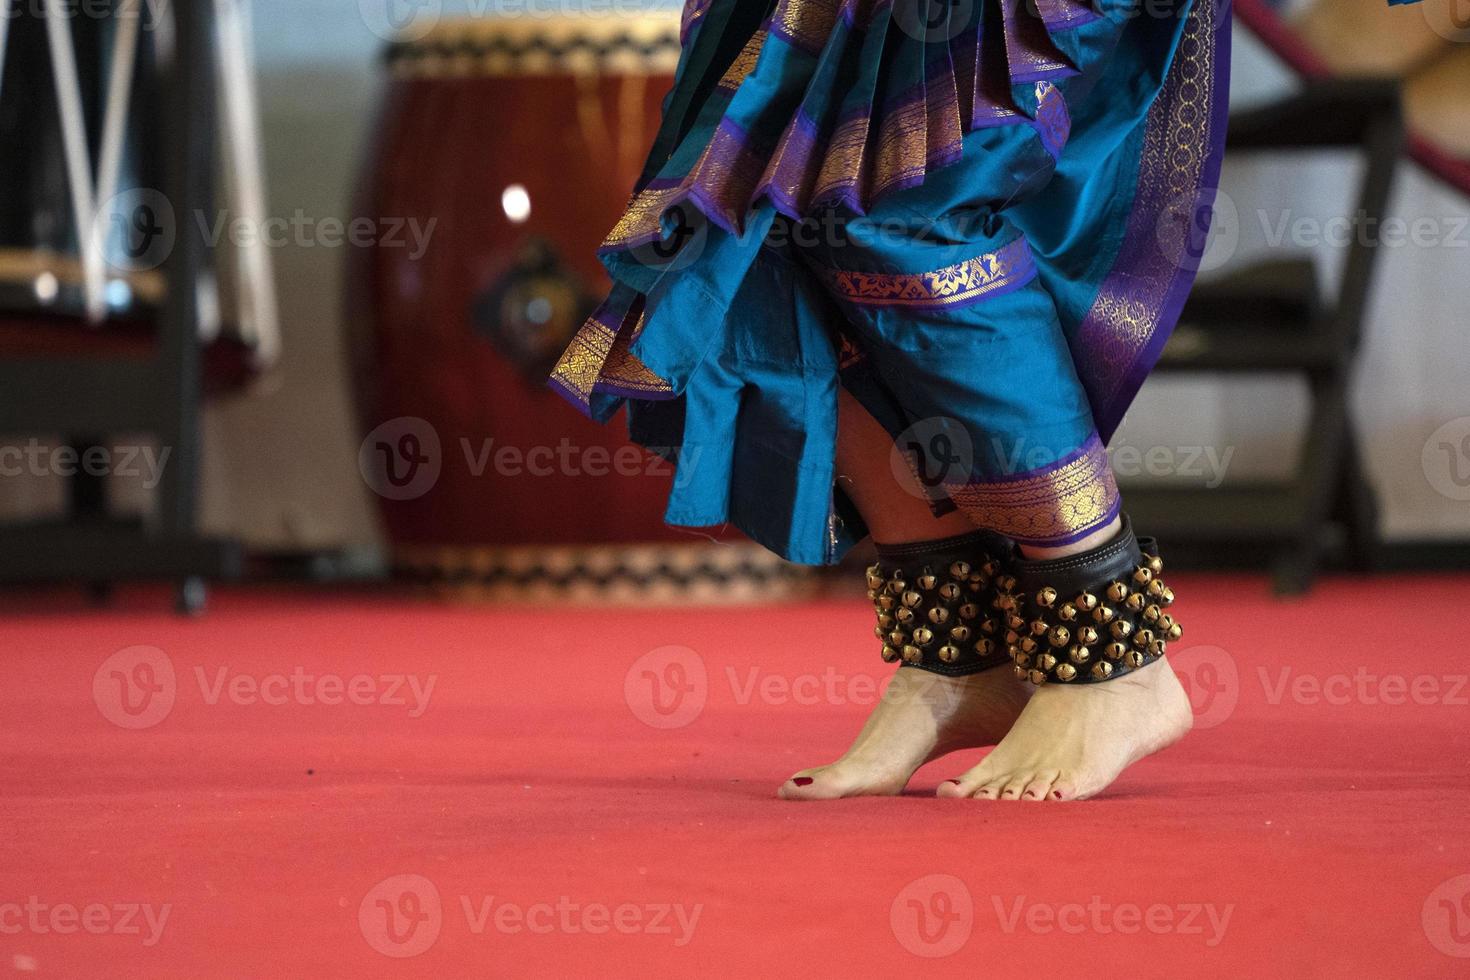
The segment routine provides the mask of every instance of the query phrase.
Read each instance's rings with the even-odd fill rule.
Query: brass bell
[[[1032,669],[1029,674],[1029,680],[1034,684],[1040,686],[1046,683],[1047,678],[1045,673],[1036,669]]]
[[[939,594],[945,601],[952,601],[957,600],[961,594],[960,586],[952,582],[948,582],[939,588]]]
[[[881,593],[874,589],[869,589],[867,592],[867,598],[871,601],[876,602]]]
[[[894,577],[888,584],[889,591],[894,595],[900,595],[907,589],[907,583],[902,578]]]
[[[1066,603],[1058,611],[1059,617],[1064,620],[1069,621],[1075,620],[1077,613],[1077,609],[1072,603]]]
[[[979,614],[979,607],[973,603],[967,603],[959,607],[959,614],[962,620],[974,620]]]
[[[993,607],[998,610],[1007,611],[1014,609],[1016,605],[1015,597],[1007,595],[998,595],[993,602]]]
[[[1110,630],[1113,636],[1118,639],[1126,639],[1133,631],[1133,624],[1127,620],[1120,619],[1111,624]]]
[[[1169,629],[1167,634],[1168,640],[1179,640],[1182,636],[1182,626],[1176,622]]]
[[[902,653],[903,659],[907,662],[912,664],[921,663],[923,655],[922,652],[917,646],[909,645],[903,648]]]
[[[1162,656],[1166,653],[1167,645],[1166,641],[1162,639],[1155,639],[1149,645],[1148,651],[1151,656],[1156,657]]]
[[[1105,661],[1101,661],[1093,665],[1092,672],[1092,676],[1099,680],[1104,680],[1110,677],[1113,671],[1112,664]]]
[[[999,625],[995,619],[987,617],[980,624],[981,630],[989,634],[995,634],[999,628]]]
[[[970,575],[971,571],[971,567],[969,563],[962,561],[956,561],[950,567],[950,573],[953,577],[963,579]]]
[[[907,638],[906,634],[898,630],[894,630],[888,634],[888,639],[891,644],[896,647],[901,647],[907,642]]]
[[[997,562],[993,560],[987,560],[981,567],[982,574],[988,578],[992,578],[999,572],[999,566]]]
[[[1108,644],[1105,650],[1106,656],[1113,660],[1119,660],[1123,658],[1127,651],[1126,646],[1119,642],[1113,642]]]
[[[879,607],[885,610],[892,610],[895,604],[895,601],[891,595],[881,595],[877,601]]]
[[[878,572],[878,566],[872,566],[867,573],[867,583],[870,589],[879,590],[883,588],[885,581],[883,577]]]
[[[1056,667],[1058,661],[1056,657],[1049,653],[1038,656],[1036,663],[1043,670],[1049,671]]]
[[[1025,627],[1025,620],[1020,616],[1012,613],[1007,615],[1006,622],[1008,628],[1018,631]]]
[[[1121,602],[1125,600],[1129,594],[1129,590],[1126,584],[1119,581],[1115,581],[1109,585],[1107,592],[1108,599],[1113,602]]]
[[[1071,637],[1071,633],[1066,626],[1058,626],[1049,633],[1049,639],[1052,646],[1057,647],[1062,647],[1067,645]]]
[[[962,625],[958,625],[950,630],[949,635],[954,641],[962,643],[966,642],[973,636],[972,631],[969,627]]]
[[[1144,665],[1145,656],[1141,651],[1135,650],[1129,652],[1126,657],[1126,662],[1129,667],[1136,669]]]
[[[1015,577],[1011,575],[1005,575],[996,583],[997,587],[1000,591],[1008,593],[1014,591],[1017,581]]]
[[[1090,649],[1085,646],[1075,645],[1068,650],[1069,660],[1075,664],[1083,664],[1089,661],[1091,657]]]
[[[933,639],[933,633],[928,627],[919,627],[913,634],[915,643],[921,647],[929,645]]]
[[[1155,635],[1151,629],[1142,629],[1135,634],[1133,638],[1133,642],[1135,646],[1142,649],[1146,649],[1151,642],[1155,639]]]
[[[1066,682],[1073,680],[1077,676],[1077,671],[1075,667],[1069,663],[1062,663],[1056,669],[1056,675],[1059,680]]]
[[[952,663],[956,661],[960,655],[960,648],[947,644],[940,647],[938,651],[938,655],[941,661],[945,663]]]
[[[1037,593],[1035,601],[1040,606],[1048,608],[1054,605],[1057,598],[1057,593],[1055,589],[1050,587],[1044,587]]]
[[[921,604],[923,600],[922,596],[919,592],[913,591],[904,592],[901,600],[904,605],[910,608],[914,608]]]
[[[887,631],[881,626],[874,626],[874,635],[881,640],[886,638]]]
[[[1027,669],[1018,664],[1013,667],[1013,672],[1017,679],[1025,681],[1029,679],[1029,673]]]
[[[1012,657],[1014,663],[1020,666],[1027,668],[1031,667],[1032,663],[1032,658],[1028,653],[1021,652]]]
[[[948,621],[950,617],[950,613],[948,609],[941,607],[935,607],[930,609],[928,617],[931,622],[937,625],[942,625]]]
[[[911,609],[904,607],[899,607],[896,612],[896,616],[899,622],[905,624],[911,623],[915,617]]]
[[[1085,646],[1095,644],[1099,638],[1097,630],[1090,626],[1085,626],[1078,630],[1077,635],[1078,642]]]
[[[898,661],[901,655],[898,650],[893,647],[888,645],[883,645],[881,652],[881,656],[884,661],[888,663],[893,663]]]
[[[937,577],[927,573],[920,576],[917,581],[920,588],[926,590],[931,590],[935,588],[938,583]]]
[[[1116,616],[1116,610],[1109,606],[1105,605],[1100,605],[1093,615],[1096,622],[1100,624],[1105,625],[1113,621]]]
[[[1145,621],[1151,624],[1159,622],[1162,612],[1158,605],[1150,605],[1143,611],[1143,617]]]
[[[1050,628],[1046,622],[1038,619],[1031,622],[1029,627],[1032,634],[1039,636],[1047,633]]]
[[[1097,597],[1089,592],[1084,592],[1077,597],[1075,602],[1076,606],[1081,610],[1090,612],[1096,608],[1099,601]]]
[[[1022,639],[1019,645],[1021,649],[1029,653],[1034,652],[1038,649],[1038,643],[1031,637],[1027,637]]]
[[[1127,598],[1125,605],[1129,611],[1136,613],[1141,612],[1146,604],[1146,596],[1142,593],[1134,593]]]
[[[1161,557],[1157,556],[1150,556],[1146,564],[1152,573],[1156,576],[1161,574],[1164,566]]]
[[[885,630],[892,630],[894,623],[894,617],[881,612],[878,616],[878,625]]]
[[[1159,599],[1162,605],[1167,606],[1172,605],[1175,600],[1175,594],[1171,588],[1165,586]]]
[[[1159,627],[1160,631],[1166,633],[1175,625],[1175,621],[1171,614],[1161,614],[1157,619],[1156,625]]]
[[[1164,592],[1165,587],[1161,580],[1156,579],[1150,583],[1147,589],[1148,596],[1156,599],[1161,598]]]
[[[982,656],[991,656],[995,651],[995,645],[994,641],[988,638],[982,638],[975,646],[976,651]]]
[[[1141,566],[1134,572],[1133,580],[1139,587],[1145,587],[1153,580],[1153,573],[1147,567]]]

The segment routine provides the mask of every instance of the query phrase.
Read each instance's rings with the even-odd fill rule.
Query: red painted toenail
[[[1053,791],[1052,795],[1054,799],[1060,800],[1063,798],[1063,794],[1059,791]]]
[[[792,781],[797,786],[805,786],[811,784],[814,780],[810,777],[794,777]]]
[[[948,779],[944,782],[957,785],[961,785],[961,781],[958,779]]]

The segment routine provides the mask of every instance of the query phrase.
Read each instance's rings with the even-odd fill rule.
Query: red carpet
[[[977,756],[956,756],[921,771],[908,797],[794,805],[772,799],[775,786],[794,769],[833,757],[856,729],[881,675],[861,602],[730,612],[497,611],[338,595],[221,594],[203,621],[181,622],[136,595],[111,612],[5,603],[0,971],[58,977],[377,977],[733,975],[882,976],[929,968],[968,976],[1466,976],[1470,968],[1470,721],[1464,578],[1327,581],[1306,601],[1275,603],[1257,578],[1178,577],[1187,669],[1202,727],[1181,745],[1134,768],[1105,799],[1074,805],[932,800],[933,787]]]

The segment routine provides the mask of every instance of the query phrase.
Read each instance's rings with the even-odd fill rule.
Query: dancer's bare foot
[[[886,692],[845,755],[830,765],[803,770],[781,785],[777,795],[789,800],[820,800],[865,795],[896,795],[902,791],[915,771],[929,761],[956,750],[995,744],[1012,727],[1030,695],[1029,686],[1016,680],[1009,667],[1001,667],[962,677],[950,677],[923,670],[904,667],[895,673]]]
[[[939,787],[938,796],[990,799],[1070,800],[1090,798],[1108,787],[1129,765],[1180,740],[1193,725],[1189,699],[1165,658],[1147,666],[1109,682],[1083,685],[1046,684],[1038,689],[1006,737],[986,758],[957,781],[948,781]]]

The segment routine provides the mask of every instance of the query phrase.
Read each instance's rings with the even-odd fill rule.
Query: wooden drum
[[[357,213],[383,231],[372,244],[353,250],[349,297],[356,390],[365,434],[359,468],[377,496],[399,572],[480,594],[524,596],[527,590],[638,600],[703,590],[713,599],[740,593],[771,599],[770,579],[792,576],[789,568],[745,540],[711,544],[707,536],[669,528],[661,520],[673,469],[627,441],[621,422],[602,427],[582,417],[546,387],[546,376],[566,342],[609,286],[594,251],[623,210],[657,128],[679,52],[678,16],[670,15],[476,19],[441,23],[425,37],[391,47],[387,60],[390,79],[375,142],[362,173]]]

